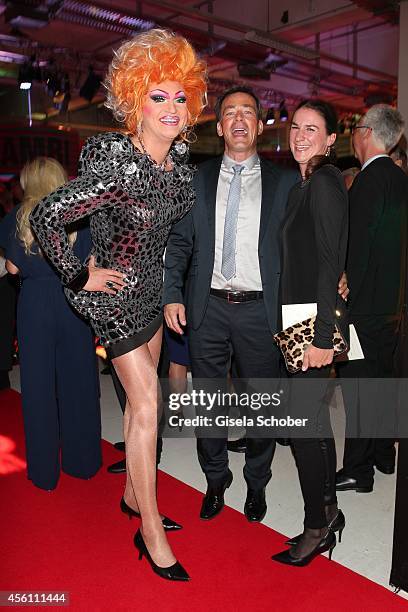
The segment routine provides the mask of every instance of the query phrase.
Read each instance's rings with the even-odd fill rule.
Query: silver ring
[[[105,287],[109,289],[114,289],[114,283],[111,281],[109,280],[105,282]]]

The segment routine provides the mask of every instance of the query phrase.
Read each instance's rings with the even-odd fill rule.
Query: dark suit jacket
[[[402,297],[401,293],[405,287],[405,260],[407,244],[408,178],[388,157],[382,157],[373,161],[355,179],[350,192],[349,244],[346,269],[350,291],[349,302],[349,312],[351,317],[374,317],[394,315],[400,311]]]
[[[215,220],[216,194],[222,157],[217,157],[201,164],[195,178],[196,202],[191,211],[181,220],[173,226],[166,249],[163,304],[174,303],[185,303],[187,311],[187,320],[189,325],[196,329],[200,326],[207,308],[214,263],[215,239]],[[269,161],[261,158],[262,193],[258,253],[265,305],[270,328],[273,333],[277,331],[280,266],[279,232],[290,188],[300,177],[296,171],[280,168]]]

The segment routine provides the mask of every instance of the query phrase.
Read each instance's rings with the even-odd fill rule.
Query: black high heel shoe
[[[145,556],[153,571],[162,578],[175,581],[186,581],[190,580],[190,577],[178,561],[174,564],[168,567],[162,567],[158,566],[154,563],[143,539],[140,529],[139,528],[134,537],[134,543],[139,552],[139,561]]]
[[[182,529],[182,525],[179,524],[169,518],[164,516],[162,519],[162,524],[165,531],[174,531]],[[123,513],[128,515],[130,520],[132,517],[141,518],[140,513],[134,510],[129,506],[126,503],[122,496],[120,503],[120,508]]]
[[[342,533],[345,527],[346,522],[343,512],[339,509],[336,515],[328,525],[328,529],[334,532],[339,532],[338,540],[341,544]],[[300,539],[303,534],[300,534],[286,541],[285,544],[290,546],[294,546],[298,543]]]
[[[320,541],[318,545],[306,556],[297,558],[290,554],[292,549],[290,548],[272,556],[272,560],[288,565],[302,567],[307,565],[317,556],[329,550],[329,559],[332,559],[332,552],[337,542],[335,532],[328,530],[325,536]]]

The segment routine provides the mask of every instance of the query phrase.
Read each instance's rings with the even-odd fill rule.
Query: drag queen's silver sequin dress
[[[80,159],[79,176],[43,199],[31,214],[30,221],[43,250],[61,274],[68,300],[79,313],[90,319],[93,328],[106,347],[110,356],[115,357],[129,351],[150,339],[161,324],[161,301],[163,277],[163,253],[172,223],[181,218],[193,206],[194,194],[192,186],[193,170],[184,163],[185,155],[179,155],[172,146],[171,156],[175,167],[170,171],[165,171],[152,162],[150,158],[136,149],[128,136],[118,133],[106,133],[91,137],[83,147]],[[66,226],[89,215],[93,244],[93,253],[98,267],[110,268],[126,273],[126,286],[114,296],[103,292],[74,291],[70,288],[83,271],[83,265],[73,252],[67,238]]]

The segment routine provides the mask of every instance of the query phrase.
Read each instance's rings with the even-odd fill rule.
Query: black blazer
[[[196,202],[191,211],[181,220],[173,225],[166,248],[163,304],[174,303],[184,303],[186,307],[188,324],[195,329],[199,327],[205,315],[209,297],[214,264],[215,240],[215,214],[217,186],[222,157],[217,157],[201,164],[195,177]],[[273,333],[277,332],[278,309],[278,296],[280,269],[279,232],[285,209],[289,190],[300,177],[298,172],[278,167],[269,161],[261,158],[262,193],[258,253],[265,305],[270,328]]]
[[[349,244],[346,269],[350,291],[349,302],[349,315],[367,316],[395,315],[400,311],[402,297],[401,292],[405,286],[405,260],[407,245],[408,177],[388,157],[381,157],[370,163],[355,179],[350,192]]]

